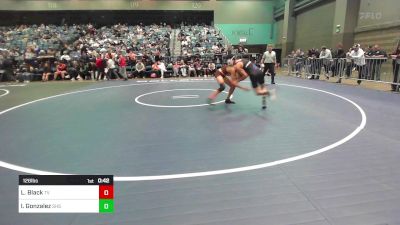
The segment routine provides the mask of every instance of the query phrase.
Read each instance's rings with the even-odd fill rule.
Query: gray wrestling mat
[[[224,225],[292,224],[315,225],[333,224],[354,225],[400,224],[399,128],[400,116],[400,95],[342,85],[284,77],[278,77],[277,84],[269,87],[276,90],[276,99],[268,99],[268,110],[261,110],[261,99],[252,93],[236,90],[233,99],[238,104],[228,105],[221,103],[211,106],[205,104],[205,99],[217,86],[216,81],[199,79],[185,80],[110,82],[93,83],[63,91],[61,96],[47,94],[45,99],[34,102],[29,98],[32,88],[21,94],[26,87],[0,87],[10,92],[0,98],[0,161],[15,165],[14,170],[1,167],[0,225],[55,225],[119,224],[128,225],[187,225],[191,224]],[[115,213],[106,215],[92,214],[18,214],[18,175],[27,172],[22,167],[36,170],[77,174],[113,174],[115,178]],[[26,97],[25,105],[5,112],[16,93]],[[223,101],[225,92],[217,101]]]

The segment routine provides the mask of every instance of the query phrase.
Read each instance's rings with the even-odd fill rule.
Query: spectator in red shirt
[[[56,68],[56,72],[54,74],[54,80],[57,80],[58,76],[61,76],[61,80],[62,78],[64,81],[65,76],[67,73],[67,68],[66,64],[62,63],[64,62],[59,61]]]
[[[96,59],[96,63],[97,73],[96,80],[103,79],[104,79],[105,73],[105,58],[104,60],[100,54],[99,54]]]
[[[180,65],[179,65],[177,61],[175,61],[173,67],[173,76],[175,77],[179,76]]]
[[[162,75],[161,74],[160,67],[159,69],[158,63],[156,60],[152,65],[152,72],[156,74],[158,76]]]
[[[126,70],[127,62],[125,56],[121,53],[120,52],[119,59],[119,72],[123,77],[125,81],[129,80],[127,78]]]

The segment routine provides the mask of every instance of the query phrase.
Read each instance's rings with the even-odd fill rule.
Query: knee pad
[[[218,89],[219,92],[221,92],[225,90],[225,85],[224,84],[220,84],[220,87]]]

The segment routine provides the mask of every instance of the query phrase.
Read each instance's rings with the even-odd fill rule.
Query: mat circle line
[[[166,92],[179,91],[189,91],[193,90],[202,91],[208,90],[206,91],[213,91],[216,89],[168,89],[170,90],[165,90],[150,92],[140,95],[135,98],[135,102],[141,105],[153,107],[164,108],[187,108],[194,107],[209,106],[209,104],[203,103],[205,104],[189,105],[162,105],[150,104],[142,102],[139,99],[145,96],[147,96],[153,94]],[[226,100],[222,100],[220,101],[212,103],[214,104],[219,104],[224,102]],[[224,93],[228,93],[229,92],[223,91]],[[230,97],[233,98],[233,95]]]
[[[0,95],[0,97],[3,97],[9,94],[11,92],[9,90],[5,89],[0,89],[0,91],[4,91],[5,93]]]
[[[279,84],[279,86],[285,86],[298,88],[320,92],[337,97],[353,105],[360,113],[361,117],[361,121],[357,128],[345,137],[329,145],[313,151],[299,155],[283,159],[265,163],[248,166],[226,169],[210,171],[175,174],[164,175],[142,176],[115,176],[114,180],[119,182],[124,181],[147,181],[162,180],[177,179],[210,176],[234,173],[242,172],[266,168],[303,159],[323,153],[333,149],[347,142],[353,138],[365,128],[367,121],[367,117],[364,110],[355,102],[347,98],[334,93],[319,89],[296,85],[286,84]],[[0,112],[0,115],[15,109],[38,102],[58,97],[74,94],[106,89],[151,84],[158,84],[156,83],[142,83],[140,84],[131,84],[111,86],[84,90],[66,93],[43,98],[18,105]],[[0,167],[1,167],[20,172],[39,175],[69,175],[64,173],[59,173],[29,168],[20,166],[2,161],[0,161]]]

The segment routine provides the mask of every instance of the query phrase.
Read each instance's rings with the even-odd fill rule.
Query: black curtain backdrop
[[[125,23],[134,25],[142,22],[145,25],[164,22],[171,25],[181,24],[183,22],[186,24],[203,24],[212,25],[214,18],[214,11],[188,11],[166,10],[128,10],[108,11],[104,10],[94,11],[78,11],[0,11],[0,25],[5,26],[24,24],[54,24],[58,25],[67,24],[84,24],[91,23],[97,26],[110,25],[120,23]]]

